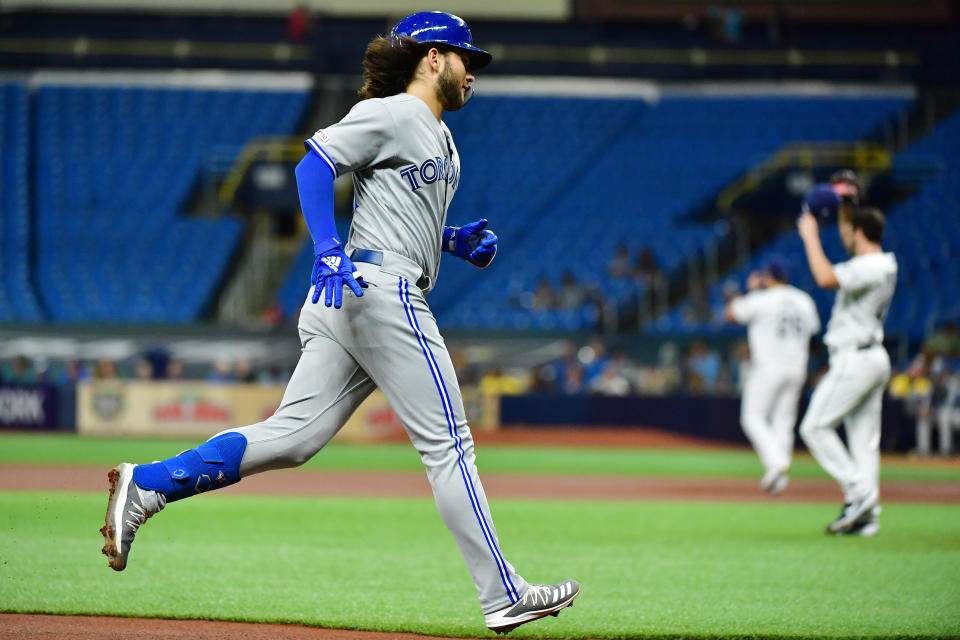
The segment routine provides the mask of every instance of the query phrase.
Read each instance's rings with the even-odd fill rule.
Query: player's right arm
[[[366,283],[344,252],[334,223],[334,174],[330,167],[315,153],[309,151],[297,166],[295,172],[303,214],[314,243],[315,260],[310,283],[316,286],[311,300],[315,305],[319,300],[321,292],[325,292],[324,306],[342,307],[342,288],[344,284],[350,287],[356,296],[361,297]]]
[[[839,286],[832,264],[824,252],[819,235],[819,225],[815,217],[811,213],[807,212],[801,215],[797,222],[798,231],[803,243],[811,272],[818,287],[831,289]]]
[[[314,243],[315,260],[310,283],[315,286],[312,302],[317,303],[323,291],[325,305],[340,308],[342,304],[342,287],[347,284],[357,297],[363,296],[362,288],[367,286],[344,251],[334,223],[334,180],[341,175],[379,163],[392,155],[395,138],[395,126],[392,116],[380,100],[366,100],[356,104],[341,121],[317,132],[303,143],[308,152],[298,165],[295,172],[303,214]]]
[[[728,321],[740,324],[749,324],[757,314],[757,296],[751,292],[746,295],[735,297],[727,303],[724,314]]]

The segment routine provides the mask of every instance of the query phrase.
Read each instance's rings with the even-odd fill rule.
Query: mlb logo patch
[[[324,130],[323,131],[322,129],[317,132],[316,136],[323,142],[327,142],[329,141],[329,137]]]

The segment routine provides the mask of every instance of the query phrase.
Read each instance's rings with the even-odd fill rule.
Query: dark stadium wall
[[[501,401],[501,423],[506,430],[512,425],[523,425],[528,428],[565,426],[587,430],[593,427],[654,428],[716,442],[749,445],[739,423],[740,401],[739,397],[686,395],[616,397],[550,394],[542,395],[502,396]],[[914,446],[915,436],[912,421],[907,420],[901,401],[885,398],[883,409],[881,447],[884,451],[908,451]],[[808,401],[807,397],[802,399],[798,416],[804,415]],[[802,446],[802,441],[797,437],[797,446]]]

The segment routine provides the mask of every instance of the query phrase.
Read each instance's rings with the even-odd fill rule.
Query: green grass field
[[[477,449],[478,465],[482,472],[557,474],[729,477],[754,478],[762,474],[762,467],[753,451],[733,448],[715,449],[590,449],[563,447],[507,447],[480,444]],[[140,462],[166,458],[199,444],[196,440],[111,438],[63,435],[0,434],[0,463],[62,463],[111,466],[123,461]],[[382,471],[423,471],[417,452],[408,443],[384,444],[376,446],[341,444],[334,441],[301,468],[308,469],[360,469]],[[960,465],[921,466],[902,459],[886,460],[881,469],[882,480],[913,480],[960,481]],[[825,472],[806,454],[797,454],[790,477],[799,478],[828,478]]]
[[[685,503],[498,500],[491,505],[505,555],[530,580],[542,582],[572,577],[581,581],[584,590],[573,609],[516,630],[508,637],[605,638],[827,638],[960,637],[960,505],[884,505],[881,534],[872,539],[827,537],[821,527],[837,514],[834,503]],[[466,566],[430,499],[305,498],[205,495],[170,506],[140,530],[126,572],[114,573],[99,552],[106,494],[76,493],[0,492],[0,611],[66,613],[293,622],[330,627],[488,637]],[[519,471],[526,456],[538,461],[529,468],[551,473],[675,474],[672,461],[692,476],[755,476],[758,467],[749,452],[729,451],[582,451],[559,459],[536,449],[481,448],[481,470]],[[69,437],[1,436],[0,464],[16,461],[111,464],[120,459],[150,460],[192,445],[169,441],[87,440]],[[421,469],[410,446],[368,447],[332,446],[311,463],[311,467]],[[905,464],[899,472],[913,479],[958,479],[956,468],[925,469]]]

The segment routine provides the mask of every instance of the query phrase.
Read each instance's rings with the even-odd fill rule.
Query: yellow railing
[[[233,202],[236,194],[252,164],[257,161],[282,162],[295,162],[300,160],[305,153],[302,138],[265,136],[252,139],[245,147],[231,168],[219,191],[219,198],[222,203],[227,204]]]
[[[878,143],[792,143],[780,149],[773,155],[724,189],[717,198],[716,204],[720,211],[729,212],[740,197],[754,189],[771,175],[783,169],[790,168],[813,169],[819,167],[840,167],[853,169],[860,172],[873,172],[888,169],[891,165],[891,157],[887,149]]]

